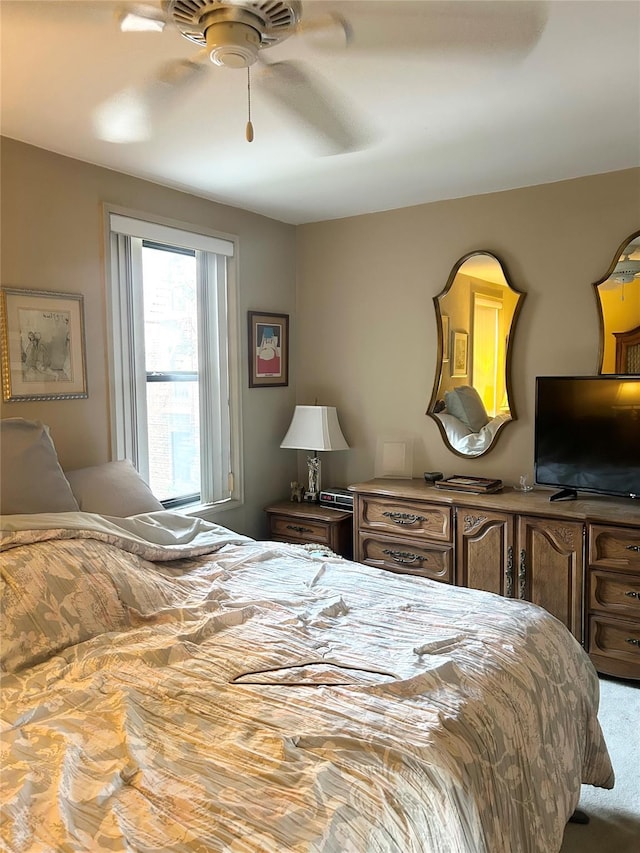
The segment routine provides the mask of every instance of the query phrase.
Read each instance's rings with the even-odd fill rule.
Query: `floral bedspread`
[[[536,606],[312,554],[295,545],[253,541],[206,522],[193,529],[169,512],[120,521],[67,512],[56,517],[5,518],[0,576],[2,593],[0,839],[10,851],[227,851],[231,853],[549,853],[560,850],[565,823],[577,804],[582,782],[611,788],[614,777],[597,718],[598,679],[585,653],[561,624]]]

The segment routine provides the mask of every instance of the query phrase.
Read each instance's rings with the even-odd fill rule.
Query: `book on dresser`
[[[436,488],[441,489],[468,492],[478,494],[487,494],[496,492],[502,489],[503,485],[502,480],[492,478],[476,477],[459,475],[455,475],[444,479],[438,480],[434,483]]]

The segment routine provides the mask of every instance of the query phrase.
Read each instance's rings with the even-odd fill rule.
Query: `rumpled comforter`
[[[2,594],[1,840],[11,851],[219,851],[235,853],[548,853],[560,850],[565,822],[576,806],[582,782],[611,788],[614,777],[597,718],[598,678],[584,651],[556,619],[532,605],[319,555],[292,544],[253,541],[218,526],[165,512],[116,521],[78,512],[3,519]]]

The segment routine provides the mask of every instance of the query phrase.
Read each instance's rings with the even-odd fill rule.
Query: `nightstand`
[[[303,544],[308,543],[316,543],[325,544],[336,553],[348,559],[352,559],[352,533],[353,513],[321,506],[315,503],[282,501],[264,508],[269,518],[271,540]]]

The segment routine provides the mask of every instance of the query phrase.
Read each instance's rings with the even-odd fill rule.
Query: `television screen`
[[[537,377],[536,384],[535,454],[535,478],[537,483],[568,489],[640,498],[640,376],[616,376],[604,375],[595,377]]]

